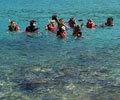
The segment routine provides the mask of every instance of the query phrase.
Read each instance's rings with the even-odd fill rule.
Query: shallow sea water
[[[119,22],[120,20],[120,2],[117,0],[109,0],[109,2],[105,0],[67,0],[37,0],[6,0],[0,2],[0,23],[1,21],[0,30],[0,100],[120,100],[120,26]],[[56,38],[56,36],[44,31],[45,26],[48,22],[51,16],[56,13],[60,14],[60,18],[64,18],[67,22],[69,18],[74,17],[77,19],[84,19],[83,23],[86,23],[87,19],[91,18],[98,24],[105,22],[108,16],[112,16],[114,19],[115,27],[96,28],[95,30],[88,30],[84,27],[82,30],[85,38],[79,39],[75,39],[72,35],[72,30],[68,30],[69,38],[61,40]],[[37,25],[40,26],[40,33],[32,37],[28,37],[24,32],[25,28],[30,23],[26,20],[30,20],[32,19],[37,20]],[[9,33],[7,30],[9,22],[8,19],[14,19],[20,27],[22,32],[16,33]]]

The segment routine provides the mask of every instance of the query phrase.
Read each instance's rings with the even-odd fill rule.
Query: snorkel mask
[[[30,23],[31,26],[36,26],[36,21],[35,20],[31,20]]]
[[[11,21],[10,24],[13,28],[16,24],[15,21]]]

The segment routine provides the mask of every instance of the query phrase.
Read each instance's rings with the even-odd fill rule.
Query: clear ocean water
[[[120,100],[120,9],[120,0],[56,0],[1,0],[0,5],[0,100]],[[115,27],[96,28],[95,30],[89,30],[84,27],[82,30],[85,38],[81,39],[75,39],[72,35],[72,30],[68,30],[69,38],[61,40],[56,38],[56,35],[53,35],[48,32],[45,32],[45,26],[48,22],[48,19],[51,19],[51,15],[58,13],[60,18],[64,18],[68,22],[69,18],[74,17],[77,19],[83,19],[85,24],[88,18],[92,18],[97,25],[102,23],[106,21],[107,17],[112,16],[114,19]],[[24,33],[25,27],[29,25],[29,22],[27,21],[32,19],[37,20],[37,26],[40,26],[40,33],[34,36],[29,37]],[[15,20],[20,27],[21,32],[17,33],[11,33],[7,31],[9,23],[9,19]]]

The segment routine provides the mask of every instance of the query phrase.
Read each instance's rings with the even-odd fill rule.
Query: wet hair
[[[113,18],[112,17],[108,17],[107,19],[107,23],[110,23],[108,22],[113,21]]]
[[[30,23],[35,23],[36,21],[35,20],[31,20]]]
[[[80,26],[78,25],[75,27],[78,29],[80,29]]]
[[[52,20],[57,20],[58,16],[57,14],[52,16]]]
[[[31,20],[30,23],[30,25],[32,25],[37,22],[35,20]]]
[[[88,19],[88,22],[93,22],[93,20],[92,19]]]
[[[70,20],[73,20],[75,18],[70,18]]]
[[[77,25],[76,27],[75,25],[75,30],[79,31],[80,30],[81,30],[79,25]]]
[[[113,22],[113,18],[112,17],[108,17],[107,19],[107,23],[106,21],[105,25],[110,26],[111,26],[111,25]]]
[[[13,24],[11,23],[15,23],[15,21],[13,19],[10,23]]]
[[[60,24],[65,23],[65,20],[63,19],[59,19],[59,23],[62,23]]]
[[[70,21],[74,21],[75,23],[75,19],[74,18],[70,18],[69,22]]]

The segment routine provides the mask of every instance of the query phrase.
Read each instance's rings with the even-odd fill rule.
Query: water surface
[[[119,20],[120,16],[120,2],[117,0],[109,0],[109,2],[105,0],[67,0],[37,0],[7,0],[5,1],[1,1],[0,6],[0,20],[1,24],[0,29],[0,100],[119,100],[120,98],[120,36]],[[48,22],[51,16],[56,13],[60,14],[60,18],[64,18],[67,22],[69,18],[74,17],[77,19],[84,19],[83,23],[86,23],[87,19],[91,18],[98,24],[105,22],[108,16],[112,16],[114,19],[115,27],[96,28],[96,30],[87,30],[84,27],[82,30],[85,38],[81,39],[75,39],[72,35],[72,30],[68,30],[69,38],[61,40],[56,38],[56,35],[52,35],[44,31],[45,26]],[[37,26],[40,26],[40,33],[32,37],[28,37],[24,32],[25,28],[30,23],[25,20],[30,20],[32,19],[37,20]],[[18,24],[22,32],[16,33],[9,33],[7,30],[9,22],[8,19],[14,19]]]

